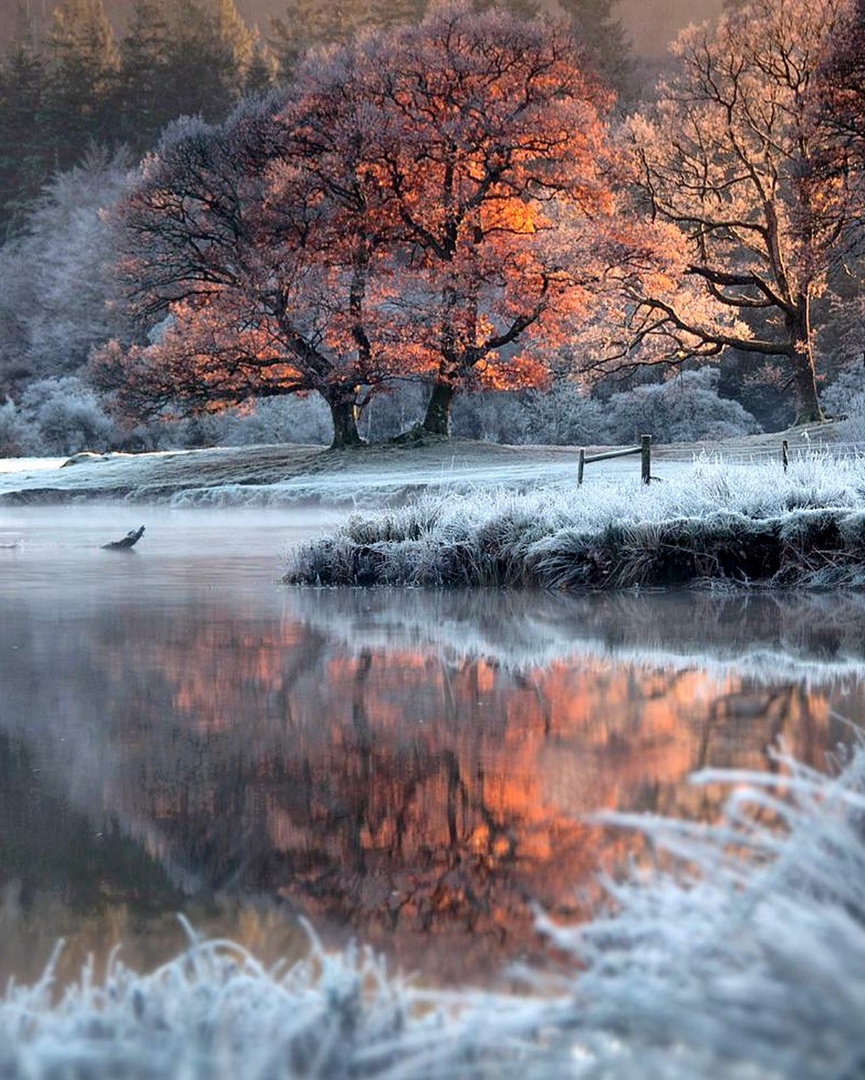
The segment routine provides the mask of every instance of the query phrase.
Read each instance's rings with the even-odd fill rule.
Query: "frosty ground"
[[[345,451],[330,451],[318,446],[274,445],[138,454],[80,454],[68,459],[0,459],[0,502],[26,504],[112,499],[180,505],[285,505],[312,499],[336,504],[374,506],[400,501],[420,491],[493,489],[501,486],[520,491],[543,483],[575,483],[578,453],[577,447],[509,446],[465,440],[435,440],[422,445],[376,445]],[[805,426],[784,434],[751,436],[723,442],[655,447],[652,472],[662,483],[671,480],[700,455],[750,463],[780,460],[782,439],[787,439],[792,455],[828,448],[844,451],[843,434],[834,423]],[[586,466],[586,486],[639,476],[639,458],[624,458]]]
[[[561,954],[574,956],[573,975],[525,976],[524,990],[499,995],[467,988],[446,994],[402,980],[362,950],[329,956],[312,939],[308,960],[288,970],[267,970],[233,943],[191,941],[188,951],[154,973],[135,973],[116,961],[105,974],[84,970],[79,984],[56,994],[49,971],[36,987],[8,987],[0,1003],[0,1075],[14,1080],[55,1078],[170,1080],[192,1077],[280,1080],[297,1077],[484,1078],[490,1077],[753,1080],[856,1080],[865,1067],[865,749],[859,748],[828,778],[781,759],[778,776],[725,776],[732,794],[726,821],[713,828],[642,817],[616,819],[619,827],[643,830],[674,856],[665,868],[610,885],[611,909],[580,929],[556,927],[537,917]],[[579,495],[574,484],[576,450],[455,444],[334,455],[316,448],[265,448],[81,460],[71,465],[32,463],[0,473],[0,503],[28,504],[115,498],[183,505],[282,504],[313,499],[365,510],[350,529],[389,528],[415,511],[415,493],[477,515],[520,504],[523,524],[564,503],[583,516],[594,501],[609,519],[649,515],[657,525],[684,500],[703,500],[697,518],[711,516],[725,498],[789,515],[839,513],[857,544],[865,509],[865,475],[856,457],[835,458],[826,430],[793,439],[795,458],[786,474],[779,461],[780,442],[763,437],[718,457],[718,448],[680,448],[655,455],[657,483],[641,490],[632,458],[596,467]]]

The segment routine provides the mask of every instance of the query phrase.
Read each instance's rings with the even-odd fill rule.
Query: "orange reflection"
[[[368,647],[356,654],[294,624],[244,630],[209,619],[174,636],[137,634],[135,647],[108,647],[106,665],[117,678],[128,679],[130,666],[151,672],[147,696],[139,701],[135,740],[118,732],[115,769],[104,784],[105,807],[129,822],[148,822],[161,838],[161,855],[188,868],[215,891],[275,895],[323,926],[359,933],[363,940],[391,951],[405,968],[419,968],[445,979],[479,978],[511,958],[538,959],[545,949],[534,933],[531,903],[536,900],[559,915],[581,914],[600,866],[613,867],[639,848],[639,839],[589,826],[584,817],[600,809],[644,810],[706,818],[716,815],[724,792],[685,784],[688,774],[704,765],[767,768],[766,748],[782,736],[793,753],[816,765],[836,741],[829,692],[797,683],[764,688],[729,673],[716,677],[696,668],[652,667],[590,655],[518,672],[487,658],[450,658],[430,650]]]
[[[161,913],[209,897],[276,899],[282,911],[302,911],[335,940],[350,933],[393,953],[403,967],[450,980],[478,980],[515,958],[531,961],[545,954],[533,928],[533,901],[562,917],[580,917],[597,894],[598,867],[614,868],[641,848],[634,835],[590,826],[586,817],[601,808],[714,818],[725,792],[686,783],[690,772],[703,766],[772,768],[766,749],[782,737],[791,752],[814,766],[851,732],[833,717],[863,715],[862,652],[865,625],[828,604],[821,619],[774,602],[755,611],[654,597],[594,601],[521,595],[429,596],[418,591],[399,594],[335,592],[292,594],[289,617],[212,594],[175,610],[141,602],[36,619],[27,607],[0,627],[0,671],[7,727],[28,751],[0,826],[19,809],[20,861],[0,866],[0,886],[17,874],[28,902],[52,883],[36,871],[51,845],[67,889],[87,912],[122,902]],[[720,652],[756,640],[769,656],[814,655],[803,628],[819,629],[819,653],[836,665],[830,678],[800,675],[745,676],[739,666],[689,658],[695,641]],[[45,791],[40,842],[28,799],[40,784]],[[125,860],[105,856],[105,822],[116,828]],[[631,660],[610,654],[618,642],[630,649]]]

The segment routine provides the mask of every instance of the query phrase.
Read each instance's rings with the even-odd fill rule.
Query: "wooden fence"
[[[651,479],[651,449],[652,437],[648,435],[642,435],[640,446],[609,451],[589,456],[582,447],[579,452],[577,476],[578,486],[583,483],[585,465],[594,462],[632,455],[641,455],[641,478],[643,483],[649,484]]]

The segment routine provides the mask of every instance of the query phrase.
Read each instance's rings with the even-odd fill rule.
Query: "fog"
[[[661,60],[668,54],[669,45],[681,29],[690,24],[717,18],[723,10],[723,0],[699,0],[695,2],[688,0],[622,0],[617,9],[617,13],[632,43],[636,57],[647,60]]]
[[[193,511],[162,506],[88,505],[3,508],[0,518],[0,600],[29,590],[62,596],[62,603],[84,602],[96,589],[105,593],[107,585],[129,594],[162,595],[167,602],[180,602],[179,588],[218,587],[222,590],[247,589],[256,583],[270,587],[281,572],[280,553],[287,545],[325,532],[344,518],[345,511],[306,506],[283,509],[242,509],[198,508]],[[133,549],[107,552],[101,547],[143,524],[146,532]]]

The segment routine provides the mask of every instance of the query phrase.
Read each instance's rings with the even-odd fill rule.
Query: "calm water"
[[[120,940],[128,963],[149,967],[183,943],[175,912],[185,912],[200,931],[240,938],[268,960],[304,949],[299,914],[335,943],[354,935],[393,955],[400,966],[441,980],[487,979],[511,959],[542,961],[545,947],[533,932],[530,905],[535,899],[563,917],[579,917],[600,866],[613,867],[640,847],[634,837],[595,828],[585,816],[604,807],[708,817],[716,815],[724,790],[689,785],[687,774],[704,765],[776,768],[766,748],[782,738],[788,750],[819,767],[865,714],[865,602],[853,596],[740,600],[664,594],[605,597],[284,589],[277,585],[280,549],[336,518],[304,510],[267,512],[74,507],[0,510],[0,977],[34,978],[60,935],[67,939],[63,976],[91,951],[100,959]],[[143,522],[148,532],[133,552],[112,553],[98,547]]]

